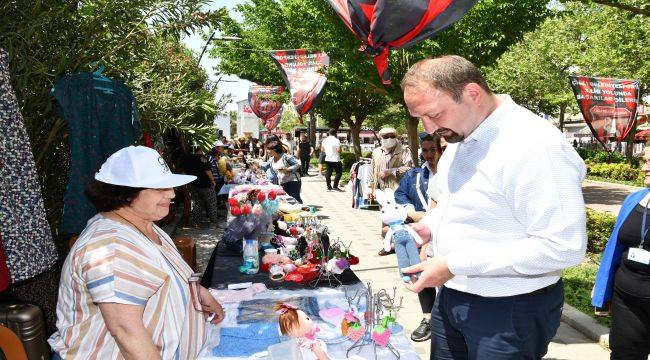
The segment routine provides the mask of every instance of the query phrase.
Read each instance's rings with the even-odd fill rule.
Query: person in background
[[[277,174],[279,183],[288,195],[292,196],[298,203],[302,204],[302,200],[300,194],[301,189],[300,168],[300,163],[293,155],[289,154],[287,150],[281,142],[272,141],[266,146],[270,156],[271,166]]]
[[[371,191],[370,198],[374,200],[374,190],[377,189],[383,190],[389,188],[394,190],[399,186],[399,182],[403,176],[413,165],[410,151],[401,145],[397,138],[397,131],[391,127],[384,127],[378,132],[381,139],[381,147],[377,148],[373,151],[371,163],[372,171],[371,183],[370,185]]]
[[[436,179],[437,164],[443,152],[443,148],[446,144],[439,135],[433,134],[421,133],[419,137],[420,143],[422,165],[411,169],[404,175],[395,193],[396,203],[403,205],[407,208],[408,216],[406,223],[418,222],[426,215],[427,211],[435,207],[439,192],[436,186]],[[435,288],[425,288],[417,294],[424,316],[419,326],[412,332],[411,339],[416,342],[428,341],[431,336],[430,317],[435,298]],[[426,258],[428,243],[424,243],[420,250],[420,256],[423,262]],[[382,235],[388,230],[385,225]]]
[[[272,165],[270,152],[269,151],[268,144],[275,142],[280,142],[280,139],[275,135],[271,135],[266,138],[264,146],[261,149],[261,158],[258,160],[260,168],[265,171],[268,181],[273,184],[278,184],[278,175],[271,165]]]
[[[586,172],[585,164],[562,133],[549,122],[514,102],[509,96],[494,94],[478,68],[464,57],[450,55],[419,61],[408,70],[401,83],[405,103],[412,117],[420,119],[426,132],[440,134],[449,144],[438,164],[436,184],[440,193],[438,204],[419,222],[410,225],[424,241],[431,241],[427,260],[401,270],[406,274],[421,274],[404,285],[415,293],[429,287],[440,287],[431,313],[431,359],[541,359],[546,353],[550,342],[559,327],[564,297],[561,270],[581,263],[585,255],[587,241],[582,183]]]
[[[218,206],[215,193],[216,181],[213,176],[210,164],[208,158],[204,155],[202,150],[197,146],[194,150],[192,154],[184,154],[180,160],[180,166],[186,174],[197,177],[197,180],[193,182],[189,185],[190,196],[192,200],[192,207],[190,215],[190,225],[193,226],[197,225],[201,222],[204,212],[207,212],[209,218],[213,226],[217,226]]]
[[[168,214],[171,201],[175,196],[173,188],[194,181],[194,176],[173,174],[163,159],[155,150],[142,146],[130,146],[120,150],[109,157],[88,185],[85,194],[98,211],[73,245],[63,265],[57,307],[57,331],[48,340],[54,352],[53,360],[70,358],[87,359],[196,359],[206,339],[206,319],[210,313],[214,314],[213,325],[224,319],[224,310],[207,289],[195,282],[191,282],[193,271],[179,253],[172,240],[155,222],[163,218]]]
[[[325,153],[322,149],[322,142],[327,138],[328,134],[322,134],[320,138],[320,141],[318,145],[317,143],[317,147],[321,150],[319,151],[318,168],[318,176],[322,176],[323,167],[325,166]]]
[[[281,136],[281,141],[285,146],[287,149],[287,153],[293,156],[295,156],[296,152],[296,144],[292,137],[291,133],[283,133]]]
[[[321,146],[321,151],[326,154],[324,159],[327,169],[325,176],[327,188],[328,191],[334,190],[337,191],[344,191],[338,187],[340,179],[342,175],[342,165],[340,157],[341,148],[341,144],[337,136],[337,129],[329,129],[329,136],[322,141]],[[333,185],[331,182],[331,175],[334,170],[336,173]]]
[[[650,354],[650,240],[648,236],[650,225],[648,210],[650,206],[650,144],[645,145],[642,170],[645,174],[644,183],[646,188],[631,194],[625,199],[619,212],[617,221],[605,249],[596,278],[592,300],[592,304],[597,308],[605,308],[609,305],[611,316],[611,328],[609,336],[609,344],[611,351],[611,359],[647,359]]]
[[[250,142],[249,151],[249,153],[250,157],[254,158],[258,156],[260,148],[259,145],[259,140],[256,138],[252,138]]]
[[[308,171],[310,163],[310,160],[314,153],[314,149],[309,142],[307,138],[306,134],[300,134],[300,141],[298,145],[298,156],[300,160],[301,164],[301,176],[309,176]]]

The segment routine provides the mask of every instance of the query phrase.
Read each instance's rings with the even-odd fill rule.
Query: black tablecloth
[[[242,255],[228,250],[220,241],[213,251],[201,282],[204,287],[218,288],[219,289],[226,288],[228,284],[245,282],[264,283],[268,289],[280,289],[295,290],[308,288],[312,288],[310,282],[299,284],[294,282],[286,281],[277,282],[270,279],[268,273],[260,273],[252,275],[240,273],[238,269],[243,262]],[[361,282],[351,269],[347,269],[341,274],[335,276],[344,285],[349,285]],[[320,280],[316,287],[329,287],[330,285],[327,280]]]

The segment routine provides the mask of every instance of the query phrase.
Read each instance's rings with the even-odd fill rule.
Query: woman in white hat
[[[207,290],[198,284],[191,268],[185,263],[169,236],[153,223],[168,214],[170,202],[175,197],[173,188],[194,181],[194,176],[173,174],[165,162],[155,150],[140,146],[131,146],[120,150],[107,159],[86,190],[86,194],[99,211],[89,222],[71,250],[63,266],[57,309],[57,332],[48,340],[55,353],[53,358],[144,359],[193,359],[198,355],[205,338],[205,322],[209,315],[213,315],[212,324],[223,320],[224,310]]]

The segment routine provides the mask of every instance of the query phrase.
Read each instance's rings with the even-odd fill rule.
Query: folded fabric
[[[221,303],[232,303],[250,300],[257,294],[267,291],[266,286],[262,283],[255,283],[250,287],[245,289],[239,290],[221,290],[211,289],[210,291],[217,301]]]
[[[221,334],[220,345],[212,349],[213,356],[220,357],[228,357],[249,356],[259,352],[266,351],[268,347],[274,344],[280,343],[279,328],[277,322],[256,322],[251,324],[230,328],[221,328]]]

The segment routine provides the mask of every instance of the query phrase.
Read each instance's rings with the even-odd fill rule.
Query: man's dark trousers
[[[540,359],[546,354],[549,343],[556,333],[559,326],[563,303],[563,286],[561,279],[557,284],[530,294],[504,297],[483,297],[443,287],[436,298],[431,317],[432,336],[431,341],[431,359],[442,360],[457,359],[501,360],[508,359]]]
[[[339,182],[341,178],[342,174],[342,162],[330,162],[326,161],[327,170],[325,176],[327,187],[328,189],[332,189],[331,178],[332,172],[336,170],[336,174],[334,179],[333,188],[338,188]]]

